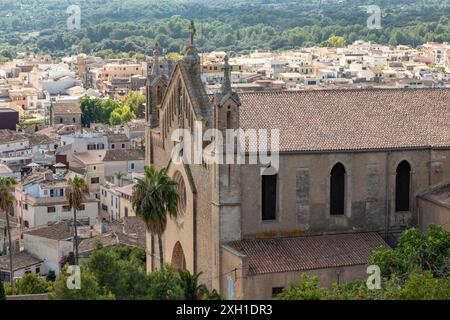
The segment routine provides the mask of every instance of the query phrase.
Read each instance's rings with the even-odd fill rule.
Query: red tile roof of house
[[[121,150],[117,149],[115,150],[107,150],[104,159],[103,157],[103,161],[131,161],[144,160],[145,158],[145,154],[144,150],[140,149],[135,149]]]
[[[369,89],[367,90],[330,90],[283,92],[260,92],[239,94],[242,105],[240,109],[240,126],[244,129],[280,129],[280,152],[353,150],[406,148],[411,149],[427,147],[450,147],[450,127],[448,123],[450,116],[450,89]]]
[[[450,182],[445,183],[433,186],[429,188],[418,194],[418,197],[429,200],[430,201],[434,203],[445,207],[450,208]]]
[[[355,233],[287,238],[263,239],[246,240],[236,241],[228,244],[231,248],[248,257],[249,269],[249,274],[259,274],[283,272],[311,270],[367,264],[370,260],[373,252],[381,247],[390,248],[376,232],[368,232],[366,233]]]
[[[122,194],[126,195],[130,197],[132,196],[133,190],[135,184],[133,183],[134,184],[130,184],[123,187],[118,188],[117,191],[118,192]]]
[[[14,271],[30,267],[31,266],[42,263],[43,261],[34,257],[27,253],[23,251],[22,252],[16,253],[13,254],[13,269]],[[9,255],[3,255],[5,256],[0,256],[0,270],[9,270],[9,264],[10,260]]]
[[[52,107],[52,110],[53,116],[58,115],[63,115],[74,114],[79,115],[77,114],[82,114],[80,106],[80,103],[77,101],[58,101],[60,102],[55,102]]]
[[[61,221],[52,225],[39,227],[28,231],[24,232],[25,235],[29,235],[39,237],[45,238],[53,240],[67,240],[73,237],[73,233],[70,226],[70,221]]]

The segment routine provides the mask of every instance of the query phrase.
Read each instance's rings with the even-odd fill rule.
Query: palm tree
[[[178,270],[179,274],[179,281],[184,292],[184,300],[201,300],[202,296],[208,291],[205,285],[201,284],[201,285],[198,284],[198,280],[202,273],[200,273],[193,275],[188,270]]]
[[[116,172],[115,175],[116,179],[118,180],[118,184],[120,188],[122,185],[122,180],[125,175],[124,173],[119,171],[120,172]]]
[[[152,258],[154,253],[153,235],[158,236],[160,261],[161,269],[164,265],[164,260],[162,242],[161,238],[166,228],[168,217],[172,218],[176,218],[178,214],[177,210],[179,197],[177,190],[177,183],[168,176],[166,169],[156,170],[153,166],[145,166],[145,178],[139,179],[133,188],[132,204],[136,215],[144,221],[148,230],[152,235]]]
[[[78,259],[79,261],[78,252],[78,243],[77,222],[77,218],[76,214],[81,208],[83,202],[86,202],[86,195],[88,195],[89,190],[85,180],[79,177],[74,177],[73,179],[69,178],[67,182],[68,186],[69,186],[66,193],[67,202],[70,210],[74,209],[73,210],[74,232],[74,246],[75,260],[75,264],[78,265]]]
[[[9,249],[10,279],[11,293],[14,294],[13,271],[13,256],[12,241],[10,224],[9,217],[15,198],[12,193],[12,189],[16,182],[16,181],[10,178],[0,177],[0,211],[4,211],[6,218],[6,226],[8,233]]]

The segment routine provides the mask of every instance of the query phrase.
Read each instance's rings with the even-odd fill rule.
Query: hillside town
[[[103,246],[121,244],[146,250],[148,271],[156,271],[160,253],[142,220],[137,217],[132,203],[133,189],[139,179],[144,178],[146,165],[164,168],[178,183],[183,217],[169,223],[163,239],[165,259],[179,268],[202,274],[201,281],[230,299],[272,299],[303,271],[319,274],[325,284],[361,278],[373,251],[380,247],[394,247],[402,229],[415,226],[425,229],[431,223],[450,226],[449,193],[450,129],[440,121],[447,116],[450,97],[450,43],[425,43],[417,49],[402,45],[391,46],[359,41],[342,48],[314,47],[281,52],[255,51],[248,55],[230,55],[220,51],[197,53],[191,32],[191,41],[184,57],[163,56],[156,43],[153,56],[142,58],[105,59],[85,54],[55,59],[50,55],[23,53],[16,59],[0,63],[0,176],[16,180],[10,230],[13,246],[8,246],[5,212],[0,217],[0,275],[5,283],[31,273],[44,277],[51,273],[58,277],[64,259],[73,254],[74,226],[78,228],[76,241],[79,257],[88,257],[99,243]],[[196,120],[221,130],[243,128],[280,128],[280,170],[276,176],[261,176],[251,166],[216,164],[178,165],[170,161],[170,132],[176,128],[191,127]],[[131,91],[142,97],[144,112],[122,122],[88,122],[84,101],[123,101]],[[77,177],[85,180],[89,195],[78,210],[76,223],[67,200],[68,181]],[[10,271],[9,254],[14,256],[13,275]],[[330,118],[336,121],[324,127]]]

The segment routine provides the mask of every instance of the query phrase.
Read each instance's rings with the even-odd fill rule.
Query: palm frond
[[[77,177],[69,178],[67,182],[68,186],[69,186],[66,192],[66,197],[69,208],[79,211],[83,203],[86,202],[86,198],[89,193],[88,187],[84,179]]]
[[[145,167],[145,175],[143,179],[138,179],[133,189],[132,203],[135,214],[145,222],[148,229],[151,233],[161,235],[166,229],[168,218],[176,218],[178,213],[177,209],[178,205],[179,196],[176,188],[178,184],[168,176],[166,169],[157,170],[152,166]]]
[[[16,185],[16,181],[13,179],[5,177],[0,177],[0,210],[4,212],[9,214],[12,206],[15,200],[16,200],[12,192],[13,191],[13,187]]]

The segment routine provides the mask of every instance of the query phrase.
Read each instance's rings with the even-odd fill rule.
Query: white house
[[[22,182],[17,185],[15,190],[16,194],[16,211],[20,224],[24,227],[32,227],[46,225],[49,223],[73,218],[73,211],[68,207],[66,197],[66,190],[68,187],[65,175],[54,175],[51,170],[42,170],[36,169],[30,175],[24,178]],[[98,215],[98,200],[88,197],[82,206],[82,209],[77,212],[77,219],[89,225],[94,225]]]
[[[103,150],[107,148],[108,142],[107,137],[101,133],[91,132],[85,132],[83,133],[68,135],[61,136],[61,142],[62,146],[73,144],[86,144],[86,150]]]
[[[56,65],[41,65],[38,67],[42,70],[37,70],[30,74],[30,82],[36,89],[48,92],[50,95],[54,95],[63,94],[67,93],[67,89],[77,86],[81,85],[81,81],[76,78],[75,72],[69,70],[68,66],[64,64],[60,64]]]
[[[71,227],[71,223],[67,221],[63,221],[53,225],[39,228],[25,232],[24,235],[24,248],[25,252],[43,263],[41,271],[42,274],[47,274],[50,270],[54,271],[57,276],[60,271],[60,262],[62,258],[68,256],[70,252],[73,252],[73,231]]]
[[[11,157],[23,155],[27,154],[31,154],[31,150],[29,147],[29,139],[25,135],[17,133],[7,129],[2,129],[0,132],[0,156],[4,156]]]
[[[120,219],[120,195],[117,190],[119,188],[113,184],[106,182],[100,186],[100,193],[101,209],[109,215],[110,221],[116,221]]]
[[[42,91],[38,91],[34,94],[26,96],[27,110],[45,110],[45,108],[47,108],[51,106],[50,94],[48,92]]]
[[[39,275],[43,275],[43,260],[36,258],[25,252],[21,252],[13,255],[13,278],[20,278],[29,273],[35,273]],[[0,277],[5,283],[10,281],[9,255],[4,256],[0,256]]]
[[[55,139],[49,138],[48,136],[42,135],[33,134],[28,136],[29,142],[30,147],[33,154],[42,154],[50,152],[54,153],[59,144],[59,141]]]
[[[107,150],[103,159],[104,167],[104,176],[107,181],[113,182],[115,177],[116,173],[120,172],[124,174],[127,179],[130,179],[132,173],[139,173],[144,171],[145,161],[145,155],[143,149],[130,149],[128,150]]]

